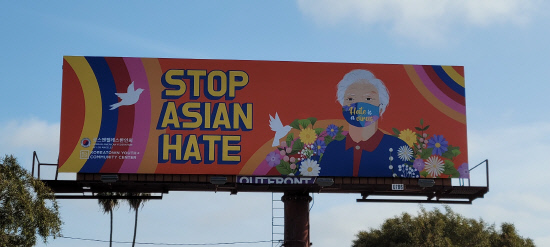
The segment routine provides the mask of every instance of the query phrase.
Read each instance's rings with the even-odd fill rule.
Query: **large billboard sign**
[[[63,80],[59,172],[100,173],[194,174],[255,176],[294,176],[383,177],[433,178],[468,177],[464,76],[464,67],[455,66],[258,61],[66,56],[63,62]]]

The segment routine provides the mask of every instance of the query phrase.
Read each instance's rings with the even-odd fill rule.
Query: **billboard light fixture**
[[[435,180],[433,179],[420,179],[419,178],[418,183],[419,186],[424,188],[429,187],[433,187],[435,184]]]
[[[334,184],[334,179],[332,178],[317,178],[315,182],[317,184],[322,187],[326,187],[331,186]]]
[[[108,174],[104,175],[101,175],[100,180],[105,183],[113,183],[118,181],[118,175],[116,174]]]
[[[227,177],[210,177],[210,183],[216,185],[222,185],[226,184],[227,180]]]

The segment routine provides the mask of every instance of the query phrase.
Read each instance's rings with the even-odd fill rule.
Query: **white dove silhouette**
[[[277,113],[276,114],[274,119],[270,114],[270,124],[271,130],[276,132],[272,146],[273,147],[279,146],[280,142],[278,141],[283,137],[291,130],[291,126],[288,125],[284,126],[283,125]]]
[[[133,82],[128,86],[127,93],[115,93],[121,100],[120,102],[110,105],[110,110],[113,110],[121,106],[126,105],[132,105],[136,103],[139,99],[140,94],[145,90],[140,88],[136,90],[134,88],[134,82]]]

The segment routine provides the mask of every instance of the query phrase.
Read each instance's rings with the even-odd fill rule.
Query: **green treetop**
[[[59,216],[58,206],[53,193],[50,188],[41,181],[32,177],[26,170],[21,167],[13,156],[6,156],[0,160],[0,246],[34,246],[36,243],[37,235],[41,236],[45,244],[48,236],[59,237],[62,223]]]
[[[468,219],[452,211],[449,206],[445,206],[445,214],[438,209],[427,211],[422,206],[418,216],[414,217],[407,213],[403,213],[400,217],[396,217],[388,219],[383,223],[380,229],[371,229],[368,231],[360,231],[357,235],[357,239],[353,241],[353,247],[388,246],[416,246],[420,247],[443,246],[485,246],[498,247],[535,246],[530,238],[525,239],[519,236],[513,224],[503,223],[500,231],[495,230],[495,225],[489,225],[482,220]]]

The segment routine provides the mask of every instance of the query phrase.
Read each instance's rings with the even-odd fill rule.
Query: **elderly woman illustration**
[[[322,168],[319,176],[343,176],[366,177],[415,177],[419,174],[415,169],[401,164],[397,156],[397,149],[408,144],[394,136],[384,134],[378,127],[378,123],[389,104],[389,93],[383,82],[374,76],[370,71],[357,69],[347,73],[337,85],[337,98],[342,107],[343,116],[349,124],[349,134],[341,141],[336,140],[329,143],[320,162]]]

